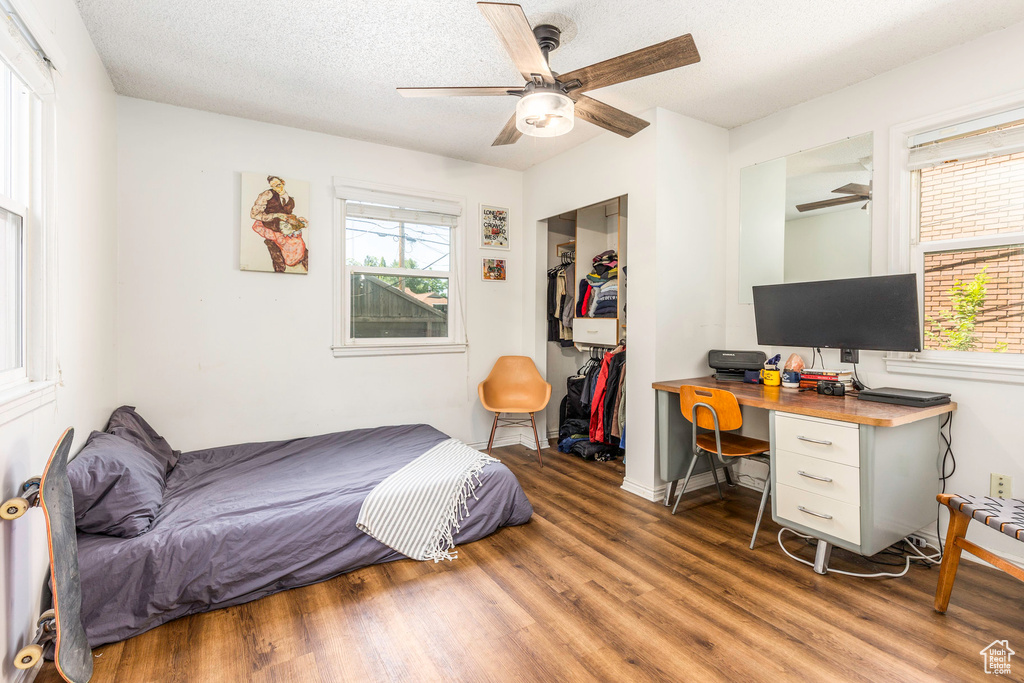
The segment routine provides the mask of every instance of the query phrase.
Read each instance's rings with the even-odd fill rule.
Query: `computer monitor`
[[[758,344],[768,346],[813,347],[893,351],[921,351],[917,279],[915,274],[894,275],[758,286],[753,287],[753,300]]]

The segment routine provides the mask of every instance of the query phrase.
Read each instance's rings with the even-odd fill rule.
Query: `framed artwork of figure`
[[[240,269],[250,271],[307,274],[309,257],[306,239],[309,222],[310,187],[308,182],[287,178],[273,174],[242,172],[241,177],[241,210]]]

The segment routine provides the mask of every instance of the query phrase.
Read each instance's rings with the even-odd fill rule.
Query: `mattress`
[[[364,498],[383,479],[445,439],[447,435],[427,425],[406,425],[359,430],[277,442],[234,445],[184,453],[168,477],[164,503],[150,530],[134,539],[79,533],[78,544],[83,600],[82,617],[91,647],[128,638],[179,617],[246,602],[287,589],[313,583],[363,567],[404,557],[356,528],[356,520]],[[505,526],[527,523],[533,510],[513,473],[498,462],[484,467],[474,496],[469,499],[467,516],[454,538],[457,544],[478,540]]]

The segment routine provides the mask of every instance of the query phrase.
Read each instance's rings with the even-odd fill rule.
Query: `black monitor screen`
[[[759,286],[752,287],[758,345],[770,346],[820,347],[894,351],[920,351],[921,337],[919,319],[916,274],[895,275]]]

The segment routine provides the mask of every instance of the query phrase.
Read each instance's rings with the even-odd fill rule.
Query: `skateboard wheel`
[[[5,501],[0,509],[0,518],[8,520],[13,520],[18,518],[24,514],[30,506],[27,499],[18,497]]]
[[[37,620],[37,627],[50,627],[45,630],[51,631],[55,630],[55,612],[53,609],[49,609],[41,614]]]
[[[35,666],[37,662],[41,659],[43,652],[43,648],[38,644],[33,643],[21,649],[17,654],[14,661],[14,666],[18,669],[29,669]]]

